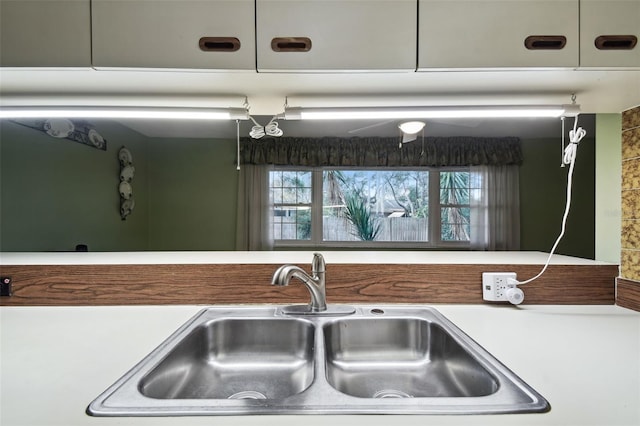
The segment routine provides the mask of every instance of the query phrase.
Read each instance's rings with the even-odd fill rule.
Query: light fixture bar
[[[480,105],[478,106],[453,106],[401,107],[358,107],[354,108],[344,107],[331,108],[327,107],[310,108],[294,107],[287,107],[284,114],[286,120],[374,119],[418,119],[441,118],[509,118],[574,116],[579,112],[579,105]]]
[[[40,106],[36,107],[18,106],[4,107],[0,108],[0,118],[127,118],[160,119],[207,120],[249,120],[249,112],[243,108],[191,108],[169,107],[108,107],[86,106],[58,107]]]

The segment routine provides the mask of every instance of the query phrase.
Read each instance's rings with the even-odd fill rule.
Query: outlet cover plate
[[[508,301],[506,295],[506,291],[508,288],[516,286],[515,282],[517,278],[517,274],[514,272],[484,272],[482,276],[483,299],[486,301]]]

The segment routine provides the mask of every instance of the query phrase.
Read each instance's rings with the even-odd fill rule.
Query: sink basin
[[[358,306],[351,316],[294,316],[285,314],[282,307],[227,306],[206,308],[186,323],[90,404],[86,413],[96,416],[173,416],[196,415],[293,414],[478,414],[546,412],[550,406],[544,398],[436,310],[428,307],[395,305],[391,306]]]
[[[141,379],[139,388],[142,394],[151,398],[168,399],[278,399],[302,392],[311,384],[313,377],[313,326],[309,323],[293,319],[220,319],[198,326],[176,345],[160,363]]]
[[[408,318],[360,318],[336,321],[324,327],[326,353],[327,379],[334,388],[349,395],[362,398],[443,397],[478,397],[493,394],[498,390],[498,381],[468,352],[440,326],[424,319]]]

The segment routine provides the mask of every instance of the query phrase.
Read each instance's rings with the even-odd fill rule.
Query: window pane
[[[270,186],[273,187],[281,187],[282,185],[282,172],[280,171],[271,171],[269,177],[270,175]]]
[[[281,204],[283,201],[283,193],[282,188],[271,188],[270,193],[270,200],[271,204]]]
[[[428,241],[428,215],[429,171],[397,171],[349,170],[328,170],[323,173],[323,240],[328,241]]]
[[[298,206],[278,206],[273,208],[273,214],[272,218],[274,239],[287,240],[309,240],[311,237],[311,219],[310,208],[302,208]]]
[[[470,213],[470,208],[466,207],[446,207],[441,209],[441,237],[442,241],[470,241],[470,223],[469,219]]]
[[[309,187],[307,188],[299,188],[297,192],[297,197],[296,202],[299,203],[310,204],[312,200],[311,199],[311,188]]]
[[[441,204],[448,205],[469,204],[469,172],[440,172],[440,200]]]

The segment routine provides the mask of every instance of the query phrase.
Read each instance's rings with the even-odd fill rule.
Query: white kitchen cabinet
[[[578,10],[579,0],[419,0],[419,33],[418,70],[465,68],[572,68],[578,66]]]
[[[640,0],[581,0],[580,5],[580,66],[585,67],[640,67],[640,45],[638,41],[640,37]]]
[[[362,71],[367,70],[390,71],[414,71],[416,66],[417,32],[417,0],[256,0],[257,62],[258,71]]]
[[[92,0],[92,51],[93,65],[98,68],[104,67],[236,70],[255,70],[255,9],[253,0]]]
[[[5,67],[91,67],[91,60],[90,0],[0,0],[0,66]]]

